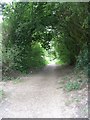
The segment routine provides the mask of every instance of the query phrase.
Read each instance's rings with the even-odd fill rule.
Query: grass
[[[67,75],[62,78],[62,81],[60,81],[60,84],[62,84],[62,87],[64,90],[70,92],[68,91],[79,90],[83,88],[87,85],[88,79],[86,75],[83,71],[79,71],[78,73],[74,72],[70,73],[72,74]]]
[[[17,84],[21,82],[21,79],[19,77],[17,78],[13,80],[12,80],[14,84]]]
[[[4,92],[1,88],[0,93],[0,100],[3,98]]]
[[[15,79],[15,77],[3,76],[3,80],[4,82],[11,81],[14,83],[12,84],[17,84],[21,82],[21,81],[20,77],[16,77]],[[26,74],[24,73],[24,75],[28,75]]]
[[[73,81],[68,81],[65,85],[65,89],[68,91],[76,90],[80,89],[80,83],[77,81],[71,82]]]

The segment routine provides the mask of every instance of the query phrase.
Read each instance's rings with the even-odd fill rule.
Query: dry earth
[[[63,76],[70,75],[73,69],[72,67],[62,67],[54,65],[49,65],[43,69],[42,72],[36,73],[38,74],[30,74],[26,76],[22,76],[20,79],[20,81],[15,84],[16,83],[12,81],[6,82],[2,82],[4,93],[5,91],[5,97],[0,104],[0,118],[87,118],[88,116],[88,108],[87,101],[88,97],[87,92],[88,94],[87,89],[86,87],[80,90],[69,92],[65,92],[61,87],[60,89],[60,84],[58,81],[62,80]]]

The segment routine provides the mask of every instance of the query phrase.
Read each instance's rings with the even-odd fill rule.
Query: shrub
[[[5,48],[7,47],[3,46],[2,53],[2,74],[3,76],[1,77],[9,76],[9,75],[13,68],[14,69],[16,65],[16,63],[14,62],[14,58],[18,55],[19,51],[18,50],[15,46],[10,48]]]
[[[39,44],[41,43],[34,43],[33,45],[32,43],[31,51],[28,53],[30,54],[28,60],[29,58],[29,67],[33,68],[37,68],[42,67],[46,64],[45,56],[45,52],[41,45]]]
[[[85,44],[84,45],[81,51],[80,52],[79,56],[77,57],[76,70],[84,70],[87,75],[88,73],[90,70],[89,71],[90,67],[89,69],[90,64],[89,66],[88,52],[88,48],[87,43]]]
[[[14,69],[22,71],[20,72],[25,72],[31,68],[38,68],[43,67],[46,63],[46,61],[44,57],[44,50],[39,43],[33,43],[31,47],[32,48],[27,49],[26,47],[26,51],[23,51],[14,47],[13,48],[3,49],[3,69],[4,71],[8,71],[13,68]]]

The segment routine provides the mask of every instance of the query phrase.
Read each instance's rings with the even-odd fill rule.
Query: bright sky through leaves
[[[9,3],[13,1],[14,0],[1,0],[1,4],[2,2]]]

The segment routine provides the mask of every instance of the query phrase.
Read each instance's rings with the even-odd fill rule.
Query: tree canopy
[[[48,2],[50,3],[44,2],[18,2],[6,5],[5,9],[3,11],[3,38],[4,54],[8,54],[6,52],[8,51],[12,56],[9,61],[13,61],[13,63],[14,64],[10,65],[16,69],[23,70],[21,69],[26,70],[34,66],[38,66],[38,63],[45,65],[46,64],[44,54],[44,49],[48,50],[47,51],[53,47],[54,47],[54,53],[56,58],[61,61],[72,65],[78,64],[78,66],[83,66],[83,65],[87,66],[88,62],[88,53],[87,49],[88,35],[88,18],[89,14],[88,9],[88,3],[78,3],[80,2],[74,3],[54,3]],[[80,56],[84,56],[84,60],[82,57]],[[5,62],[9,64],[12,62],[8,63],[7,61]],[[82,63],[79,61],[83,61]]]

